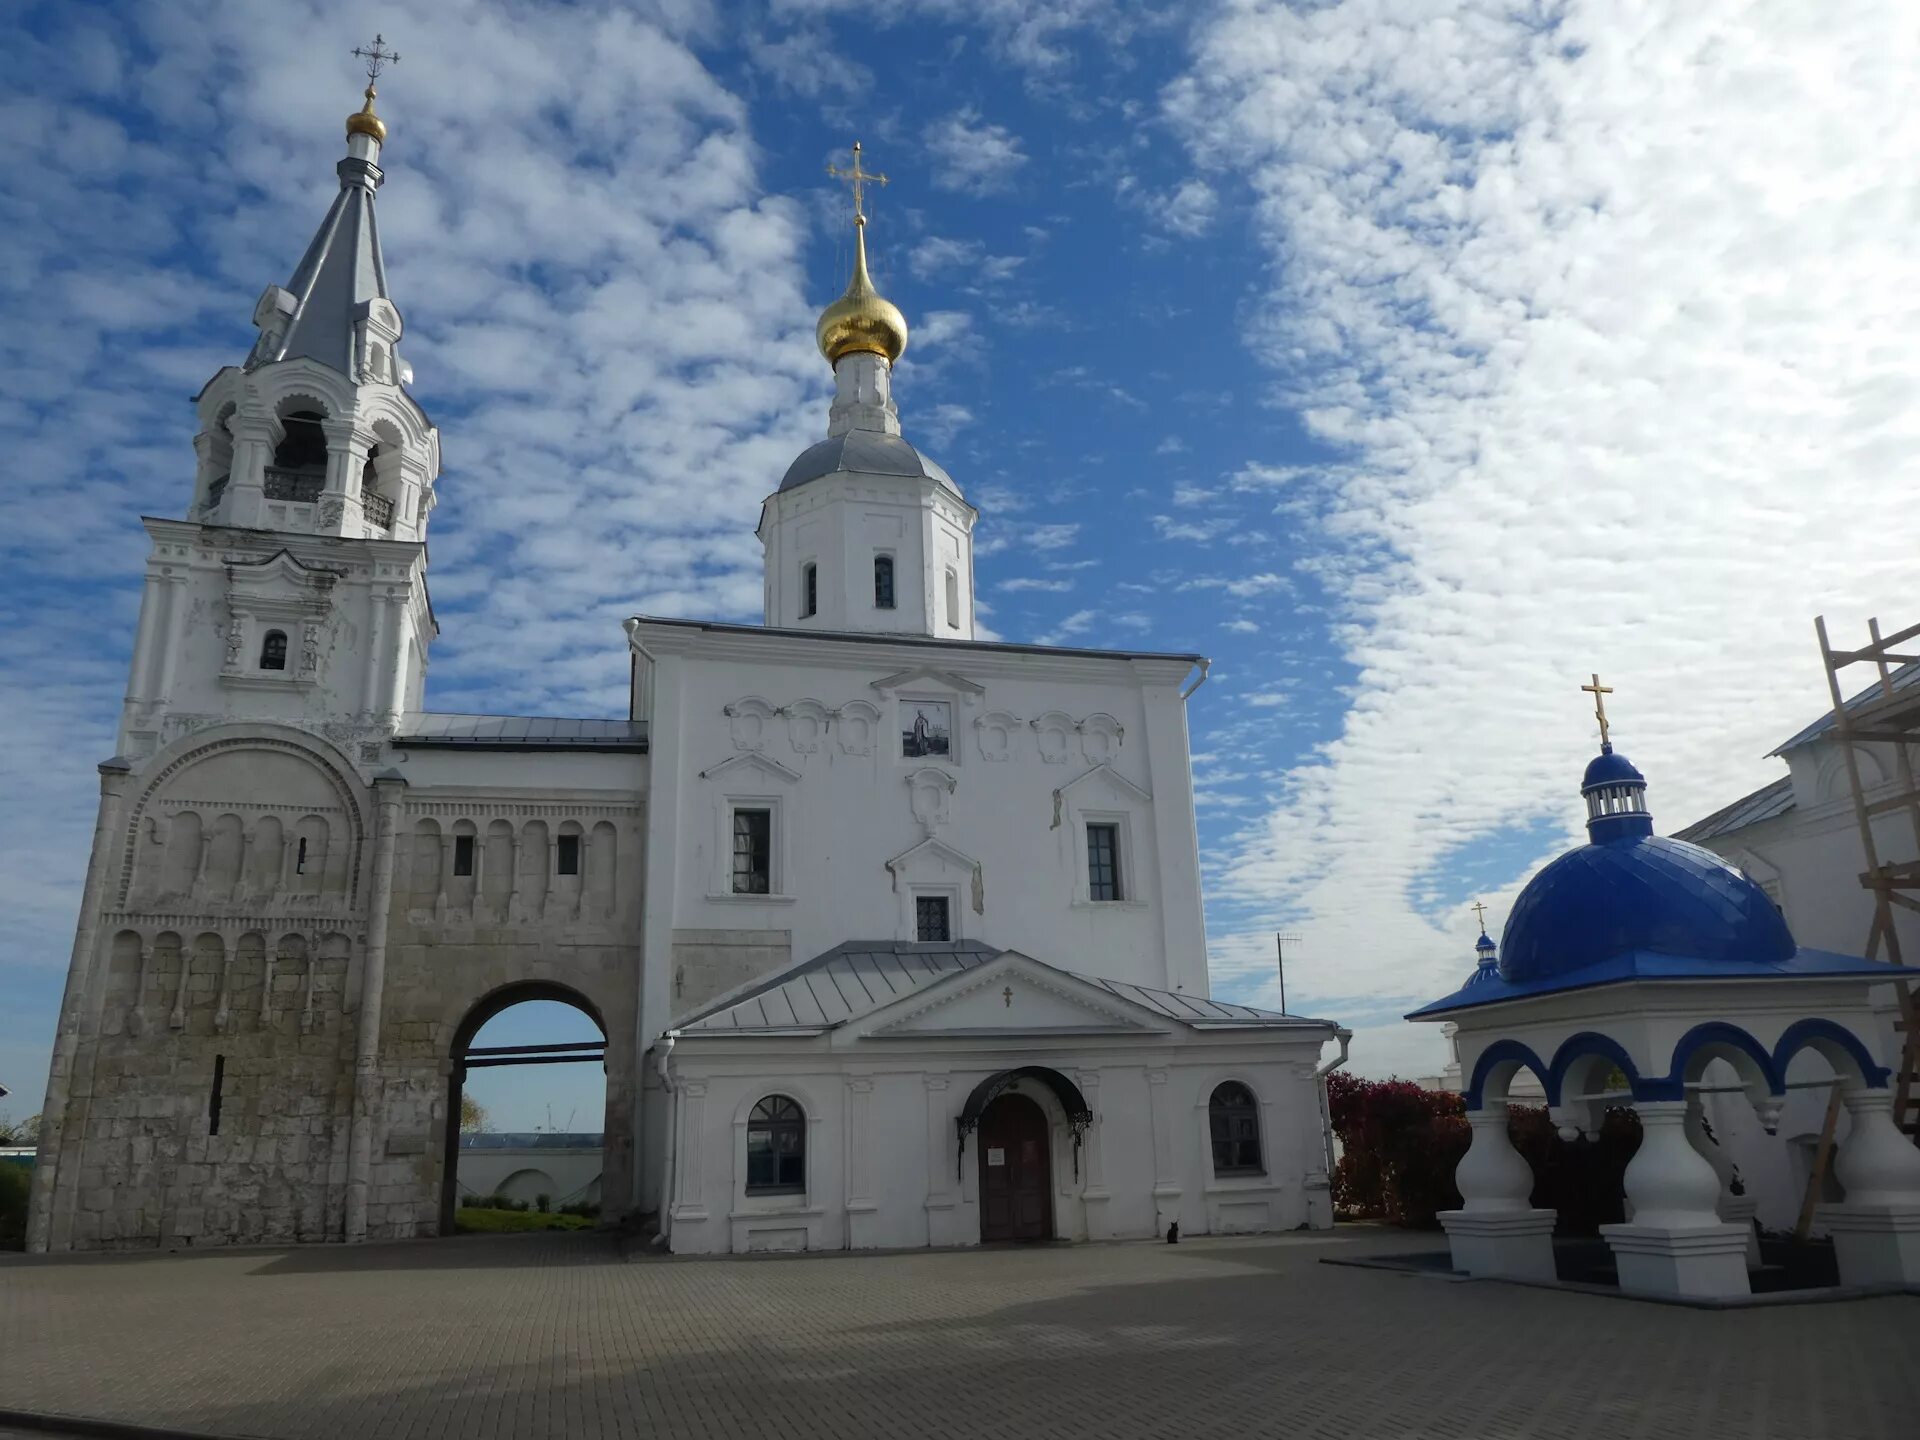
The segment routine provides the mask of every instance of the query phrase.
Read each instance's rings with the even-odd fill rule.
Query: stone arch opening
[[[569,1203],[602,1204],[604,1161],[597,1165],[579,1152],[597,1148],[602,1156],[625,1147],[607,1145],[621,1119],[611,1113],[612,1088],[606,1082],[609,1032],[600,1008],[581,992],[558,982],[535,980],[506,985],[477,1000],[456,1028],[451,1042],[439,1225],[441,1235],[455,1233],[461,1199],[504,1193],[517,1202],[546,1194],[553,1209]],[[473,1084],[480,1076],[525,1075],[529,1066],[565,1067],[568,1073],[598,1066],[597,1110],[591,1095],[581,1106],[567,1100],[568,1110],[530,1121],[523,1105],[502,1105],[500,1084]],[[473,1093],[491,1094],[488,1109],[500,1105],[503,1128],[468,1139],[463,1124],[463,1102]],[[532,1170],[546,1175],[554,1188],[502,1188],[507,1180]],[[531,1016],[533,1028],[490,1026],[526,1006],[521,1018]],[[563,1092],[575,1097],[595,1088],[574,1082]],[[571,1018],[553,1011],[556,1004],[575,1013]],[[556,1033],[578,1037],[584,1031],[595,1038],[552,1038]],[[582,1124],[581,1108],[592,1113]]]

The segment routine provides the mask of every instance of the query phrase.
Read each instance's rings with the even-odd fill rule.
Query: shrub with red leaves
[[[1462,1202],[1453,1182],[1453,1171],[1471,1143],[1463,1097],[1400,1080],[1369,1081],[1342,1071],[1327,1077],[1330,1119],[1343,1151],[1332,1180],[1335,1207],[1353,1216],[1382,1219],[1411,1228],[1435,1228],[1437,1211],[1459,1207]],[[1542,1107],[1510,1107],[1511,1131],[1517,1149],[1533,1168],[1536,1182],[1531,1204],[1558,1211],[1561,1234],[1593,1234],[1596,1226],[1622,1219],[1622,1175],[1641,1138],[1638,1121],[1632,1110],[1610,1109],[1596,1141],[1561,1142]]]

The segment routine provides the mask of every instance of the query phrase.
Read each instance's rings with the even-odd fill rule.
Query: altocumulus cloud
[[[1909,219],[1920,207],[1920,117],[1908,100],[1919,39],[1900,0],[1817,7],[1686,0],[1644,4],[1376,1],[1301,7],[1239,0],[1198,26],[1191,72],[1164,92],[1164,110],[1201,156],[1246,174],[1275,282],[1244,338],[1275,369],[1276,395],[1346,460],[1313,511],[1334,554],[1318,572],[1340,588],[1344,650],[1358,678],[1343,730],[1316,760],[1276,780],[1273,801],[1212,864],[1243,924],[1215,935],[1216,973],[1240,971],[1248,994],[1271,969],[1265,926],[1282,914],[1311,936],[1289,988],[1363,1025],[1361,1064],[1417,1070],[1437,1064],[1437,1046],[1391,1018],[1400,1001],[1437,995],[1467,968],[1466,892],[1449,880],[1450,862],[1506,834],[1508,879],[1485,896],[1501,915],[1530,866],[1577,837],[1576,778],[1595,741],[1576,684],[1596,668],[1617,684],[1618,738],[1650,776],[1657,822],[1673,829],[1771,777],[1778,713],[1742,703],[1759,683],[1824,703],[1810,620],[1819,611],[1855,634],[1869,612],[1916,619],[1912,571],[1920,514],[1904,503],[1920,463],[1920,353],[1911,342],[1920,271]],[[1249,480],[1288,477],[1254,457]]]
[[[805,221],[794,204],[762,194],[744,104],[704,67],[690,46],[712,22],[697,5],[584,3],[554,8],[448,0],[262,7],[216,1],[127,8],[117,29],[88,23],[80,8],[44,7],[1,59],[13,155],[0,181],[11,214],[9,263],[0,269],[0,423],[14,470],[0,501],[0,550],[10,577],[0,663],[11,678],[5,751],[10,808],[45,824],[10,824],[0,845],[0,892],[13,916],[7,961],[62,964],[79,880],[77,862],[49,871],[46,855],[82,856],[92,803],[87,765],[112,749],[108,696],[121,684],[145,546],[135,516],[179,514],[192,485],[189,396],[219,366],[245,357],[253,297],[290,273],[334,191],[342,121],[362,82],[340,39],[381,30],[406,39],[381,105],[393,130],[380,206],[386,256],[422,398],[447,436],[433,540],[434,594],[445,632],[434,653],[433,702],[503,711],[617,713],[625,701],[620,617],[635,610],[750,617],[759,605],[758,555],[749,524],[765,484],[815,431],[826,379],[813,351],[800,260]],[[114,582],[78,593],[76,576]]]

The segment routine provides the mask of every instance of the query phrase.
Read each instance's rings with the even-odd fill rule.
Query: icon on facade
[[[951,754],[951,705],[943,701],[903,701],[902,758],[947,757]]]

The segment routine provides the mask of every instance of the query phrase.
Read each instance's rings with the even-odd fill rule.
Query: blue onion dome
[[[1587,769],[1581,790],[1587,801],[1590,842],[1553,860],[1526,886],[1511,911],[1499,949],[1498,971],[1508,982],[1521,983],[1567,975],[1637,951],[1710,962],[1777,963],[1791,958],[1797,947],[1779,911],[1758,884],[1717,855],[1693,844],[1654,835],[1645,799],[1646,779],[1627,759],[1606,746]]]

